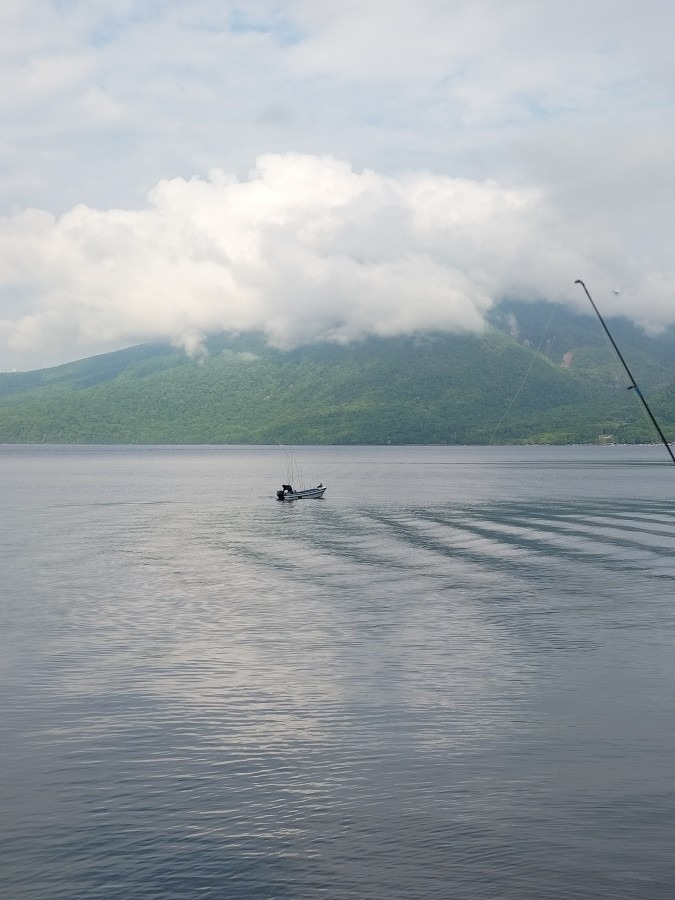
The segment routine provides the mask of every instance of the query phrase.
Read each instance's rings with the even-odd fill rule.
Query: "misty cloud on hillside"
[[[0,194],[0,369],[43,367],[151,339],[171,340],[198,354],[209,331],[259,329],[277,346],[428,329],[481,329],[487,309],[506,295],[564,301],[593,315],[574,279],[583,278],[607,315],[624,313],[651,331],[675,319],[673,254],[675,62],[672,51],[675,5],[662,0],[643,5],[617,0],[549,5],[533,0],[403,0],[330,3],[304,0],[113,2],[6,0],[0,8],[3,83]]]
[[[331,158],[291,154],[262,156],[246,181],[216,170],[206,179],[162,181],[151,191],[146,208],[99,210],[80,205],[59,217],[35,209],[2,220],[0,288],[6,298],[21,298],[0,323],[3,368],[30,368],[35,359],[52,364],[147,340],[167,339],[195,353],[203,335],[221,331],[262,330],[270,343],[283,349],[314,341],[352,341],[367,335],[391,336],[431,329],[477,331],[483,326],[485,313],[500,297],[542,298],[584,304],[570,277],[581,274],[604,295],[615,285],[603,273],[603,246],[594,236],[568,232],[542,196],[532,191],[506,189],[493,182],[476,182],[416,172],[396,178],[370,171],[354,172],[348,163]],[[640,285],[649,301],[641,303],[639,316],[655,325],[675,319],[675,309],[661,303],[669,295],[671,278]],[[630,311],[630,291],[612,299],[614,311]],[[618,258],[611,268],[634,278]]]

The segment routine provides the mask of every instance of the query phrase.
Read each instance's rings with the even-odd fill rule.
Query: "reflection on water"
[[[279,448],[2,448],[3,522],[0,628],[3,699],[2,869],[8,897],[228,896],[245,898],[576,897],[670,897],[675,873],[671,849],[675,823],[673,634],[675,477],[655,448],[307,448],[302,465],[329,486],[325,500],[281,505],[272,499],[286,466]]]

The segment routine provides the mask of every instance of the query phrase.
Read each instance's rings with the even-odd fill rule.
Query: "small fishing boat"
[[[292,501],[304,499],[322,499],[326,489],[322,482],[312,487],[305,487],[305,482],[299,467],[298,462],[295,458],[292,447],[286,448],[287,454],[287,470],[286,479],[287,483],[281,485],[281,489],[276,491],[276,499],[280,501]],[[300,484],[300,489],[293,488],[292,483]]]
[[[277,499],[280,501],[291,501],[303,499],[321,499],[326,489],[326,487],[321,483],[315,487],[299,490],[294,490],[290,484],[286,484],[282,485],[282,489],[277,491]]]

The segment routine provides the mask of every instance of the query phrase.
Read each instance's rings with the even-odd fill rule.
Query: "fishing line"
[[[634,378],[629,368],[611,334],[606,324],[583,281],[578,278],[574,283],[581,285],[617,355],[623,366],[631,382],[629,390],[634,389],[641,401],[648,415],[668,453],[674,465],[675,463],[675,457],[670,446]]]
[[[555,312],[555,307],[553,307],[548,321],[542,334],[541,339],[535,353],[531,359],[522,381],[515,394],[508,405],[501,419],[495,428],[488,445],[493,444],[496,435],[524,386],[531,370],[538,357],[536,354],[540,353],[545,339],[553,319]]]

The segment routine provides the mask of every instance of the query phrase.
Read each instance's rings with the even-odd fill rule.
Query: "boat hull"
[[[281,491],[277,492],[277,499],[284,502],[305,499],[320,499],[323,497],[326,487],[322,486],[321,487],[311,488],[303,490],[291,492],[285,492]]]

